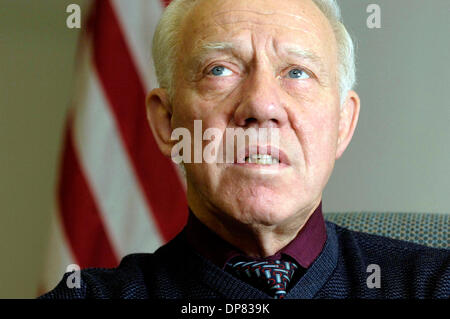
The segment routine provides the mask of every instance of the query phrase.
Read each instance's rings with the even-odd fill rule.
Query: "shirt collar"
[[[264,259],[280,259],[282,255],[287,256],[295,260],[298,264],[304,268],[308,268],[321,252],[326,240],[326,229],[322,211],[322,201],[316,209],[294,239],[287,245],[275,254]],[[233,258],[239,256],[246,256],[241,251],[224,240],[197,219],[193,213],[189,208],[189,215],[185,231],[187,241],[196,251],[219,267],[224,269],[228,261]]]

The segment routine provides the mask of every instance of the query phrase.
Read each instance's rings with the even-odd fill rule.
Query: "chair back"
[[[344,212],[342,213],[324,213],[325,219],[329,221],[351,230],[374,234],[412,242],[432,247],[450,249],[449,214],[425,213],[401,213],[379,212]]]

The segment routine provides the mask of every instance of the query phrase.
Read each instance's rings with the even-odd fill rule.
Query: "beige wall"
[[[71,30],[65,27],[66,5],[81,1],[45,0],[34,1],[24,0],[0,0],[0,193],[0,298],[35,297],[49,228],[50,214],[53,207],[53,192],[64,121],[71,91],[74,61],[78,32],[75,28]]]
[[[358,91],[363,102],[358,127],[350,147],[338,163],[324,195],[324,209],[330,211],[365,210],[388,211],[413,211],[450,213],[450,124],[450,65],[449,61],[450,45],[449,37],[450,31],[450,0],[338,0],[341,5],[344,18],[356,39],[358,56]],[[382,12],[382,28],[369,30],[366,26],[366,6],[372,3],[379,4]]]
[[[450,212],[449,140],[450,134],[450,69],[448,61],[450,46],[448,39],[450,0],[423,1],[419,0],[391,1],[346,0],[341,1],[345,19],[352,33],[358,40],[358,91],[362,98],[362,111],[358,129],[349,150],[338,163],[324,195],[324,207],[325,211],[372,210]],[[68,4],[86,2],[59,0],[0,0],[0,254],[0,298],[35,297],[49,229],[50,216],[53,206],[53,192],[64,121],[70,99],[76,44],[78,31],[65,28],[65,9]],[[382,9],[382,29],[369,31],[366,26],[366,8],[369,3],[379,3]]]

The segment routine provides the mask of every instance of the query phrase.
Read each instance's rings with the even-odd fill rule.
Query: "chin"
[[[280,224],[296,214],[295,204],[291,203],[292,199],[289,200],[285,198],[279,198],[279,196],[263,196],[259,198],[251,197],[237,199],[236,202],[238,205],[235,212],[240,215],[235,217],[245,224],[261,224],[267,226]]]

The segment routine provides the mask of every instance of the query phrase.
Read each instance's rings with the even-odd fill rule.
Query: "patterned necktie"
[[[276,299],[281,299],[285,297],[287,287],[293,276],[294,272],[298,267],[295,263],[287,261],[275,260],[277,261],[252,261],[248,262],[244,261],[240,261],[232,263],[228,263],[229,270],[243,280],[246,281],[259,288],[266,291]]]

